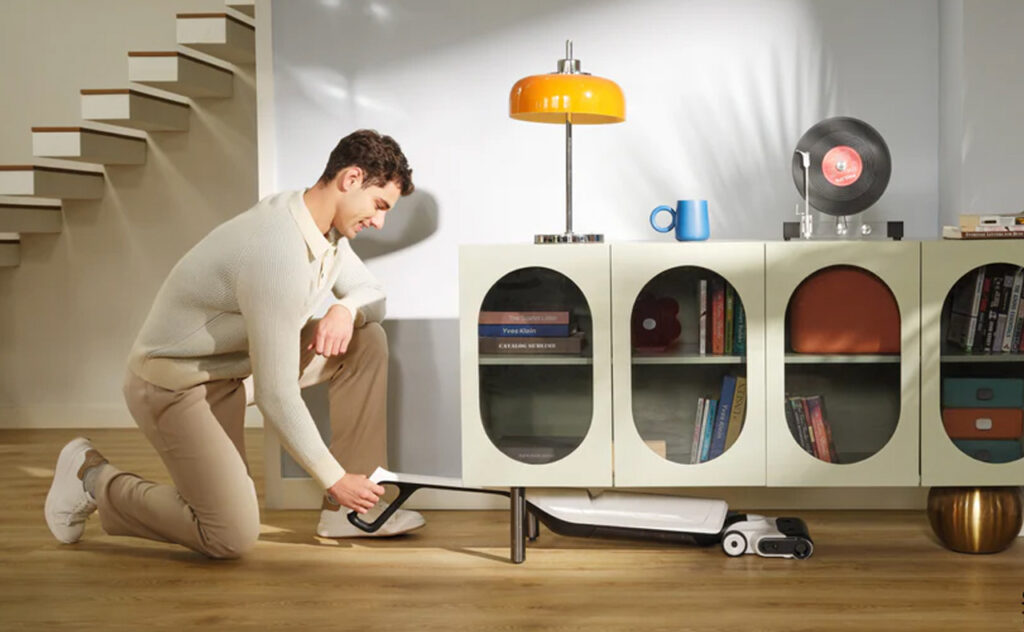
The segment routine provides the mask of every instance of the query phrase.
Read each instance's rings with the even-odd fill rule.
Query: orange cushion
[[[837,266],[820,271],[803,282],[794,293],[789,306],[789,328],[791,349],[798,353],[830,354],[859,353],[898,353],[900,349],[900,320],[898,307],[892,292],[878,277],[864,270],[848,266]]]

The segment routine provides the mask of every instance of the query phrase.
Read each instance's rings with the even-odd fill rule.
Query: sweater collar
[[[311,213],[303,199],[303,191],[297,191],[293,196],[289,204],[290,211],[305,241],[311,255],[316,259],[322,259],[332,248],[336,247],[339,235],[332,226],[326,237],[320,233]]]

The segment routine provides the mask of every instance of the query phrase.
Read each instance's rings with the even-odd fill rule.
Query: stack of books
[[[786,397],[785,412],[787,423],[793,436],[807,453],[823,461],[831,463],[840,463],[833,440],[830,425],[827,418],[823,396],[816,395],[805,397]]]
[[[690,464],[705,462],[715,458],[730,448],[739,436],[745,418],[746,398],[746,378],[727,375],[723,380],[720,399],[700,398],[698,400],[690,453]]]
[[[742,304],[731,285],[718,276],[710,279],[700,279],[698,294],[698,345],[700,355],[744,355],[746,350],[746,331],[745,314]]]
[[[552,310],[548,311],[481,311],[478,320],[479,354],[580,354],[583,348],[584,338],[583,332],[577,332],[568,310]]]
[[[951,291],[951,309],[947,325],[946,340],[958,348],[968,352],[1005,353],[1015,353],[1024,352],[1024,341],[1021,336],[1024,325],[1024,300],[1021,295],[1024,288],[1024,269],[1011,265],[999,264],[979,267],[960,280]]]
[[[1024,213],[1007,215],[960,215],[958,226],[944,226],[942,233],[943,239],[1015,239],[1024,238]]]

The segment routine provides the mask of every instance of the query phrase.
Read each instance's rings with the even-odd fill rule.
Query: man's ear
[[[364,175],[362,169],[357,166],[351,166],[345,168],[339,172],[336,181],[337,188],[342,192],[346,192],[361,187]]]

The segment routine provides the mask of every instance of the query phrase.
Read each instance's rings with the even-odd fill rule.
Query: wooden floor
[[[728,558],[720,550],[616,540],[575,539],[556,536],[542,527],[540,539],[528,547],[526,563],[513,566],[508,560],[509,531],[506,512],[426,512],[427,525],[416,533],[390,540],[320,541],[313,533],[317,515],[311,511],[264,511],[262,539],[247,559],[217,563],[174,546],[104,535],[94,518],[77,545],[58,545],[45,526],[41,510],[57,452],[78,431],[0,431],[0,630],[196,628],[200,629],[387,630],[757,630],[1005,630],[1024,631],[1024,541],[997,555],[969,556],[945,551],[932,536],[922,512],[801,512],[816,542],[814,556],[805,562],[754,557]],[[86,433],[115,465],[155,480],[168,480],[155,454],[137,431],[107,430]],[[261,432],[249,432],[249,458],[262,492]]]

